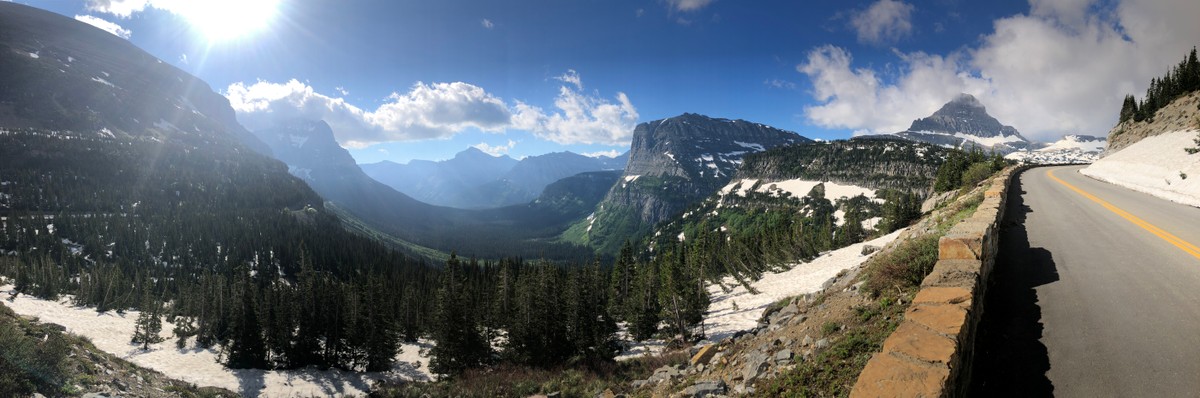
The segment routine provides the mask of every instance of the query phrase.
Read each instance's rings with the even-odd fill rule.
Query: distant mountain
[[[689,205],[711,195],[730,180],[746,155],[780,146],[813,141],[795,133],[752,122],[713,118],[702,115],[686,113],[679,116],[640,124],[635,128],[629,163],[620,180],[609,191],[592,216],[572,226],[564,235],[565,240],[591,246],[607,253],[615,252],[625,239],[635,238],[657,223],[680,212]]]
[[[1032,164],[1072,164],[1091,163],[1099,159],[1100,155],[1104,150],[1107,143],[1105,138],[1085,135],[1067,135],[1058,141],[1035,150],[1027,150],[1014,152],[1004,155],[1006,159],[1015,160]]]
[[[532,202],[492,209],[474,210],[437,206],[419,201],[369,177],[354,161],[350,154],[336,142],[332,129],[323,121],[290,120],[279,122],[276,126],[255,132],[287,166],[290,173],[305,180],[317,193],[356,219],[353,224],[363,223],[371,230],[390,235],[384,241],[392,242],[399,241],[399,246],[417,252],[428,252],[432,249],[445,253],[454,251],[462,255],[495,258],[513,255],[562,259],[590,258],[590,251],[566,244],[540,241],[561,233],[569,223],[583,218],[600,198],[590,199],[595,188],[585,183],[568,183],[545,196],[544,203]],[[480,165],[502,159],[472,150],[460,154],[455,158],[460,165]],[[605,189],[613,183],[601,178]]]
[[[436,205],[462,208],[485,207],[479,205],[478,199],[481,195],[477,188],[498,179],[514,167],[518,161],[506,156],[494,157],[475,148],[468,148],[451,159],[442,161],[413,160],[407,164],[401,164],[388,161],[361,165],[363,171],[369,176],[395,189],[423,202]]]
[[[386,162],[361,165],[365,173],[373,178],[421,201],[435,205],[469,209],[482,208],[494,208],[527,203],[535,199],[549,184],[566,177],[585,172],[606,170],[623,169],[628,154],[615,158],[605,157],[590,157],[569,152],[560,152],[528,157],[518,161],[506,156],[494,157],[474,148],[468,148],[451,159],[437,162],[421,160],[415,160],[405,164]]]
[[[904,139],[953,148],[967,148],[972,147],[1006,153],[1030,148],[1030,143],[1014,128],[1003,124],[988,114],[983,104],[970,94],[961,94],[928,117],[915,120],[907,130],[893,134]]]

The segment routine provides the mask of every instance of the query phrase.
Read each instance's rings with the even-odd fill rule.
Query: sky
[[[265,128],[278,119],[297,117],[325,120],[359,163],[447,159],[468,146],[517,158],[558,151],[614,155],[628,150],[635,125],[688,112],[761,123],[822,139],[848,138],[856,134],[898,132],[962,92],[977,96],[995,117],[1035,141],[1052,141],[1066,134],[1107,135],[1125,94],[1142,96],[1151,78],[1162,75],[1200,41],[1200,0],[1129,0],[929,1],[665,0],[380,0],[19,0],[97,26],[202,79],[230,99],[241,123],[251,130]]]

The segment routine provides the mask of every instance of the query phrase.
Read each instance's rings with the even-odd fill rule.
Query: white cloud
[[[863,11],[853,15],[850,21],[856,32],[860,42],[881,45],[897,41],[911,34],[913,28],[912,23],[912,13],[915,6],[900,1],[888,0],[880,0]]]
[[[555,80],[557,80],[574,85],[578,89],[582,89],[582,81],[578,73],[574,69],[570,69],[562,75],[554,77]]]
[[[74,18],[79,21],[83,22],[127,40],[131,37],[132,31],[112,22],[105,20],[101,18],[89,15],[75,15]]]
[[[495,25],[491,20],[485,18],[481,20],[481,26],[485,28],[486,29],[493,29]]]
[[[498,157],[507,154],[516,144],[516,142],[510,139],[506,144],[491,145],[484,142],[471,146],[476,148],[490,155]]]
[[[326,121],[332,127],[339,142],[349,147],[359,148],[383,142],[449,138],[469,128],[494,133],[502,133],[509,130],[526,130],[540,138],[563,144],[590,144],[627,145],[638,118],[636,109],[624,93],[618,93],[613,102],[581,91],[582,81],[576,72],[569,71],[560,77],[565,79],[551,111],[519,101],[513,101],[511,105],[480,87],[466,83],[417,83],[408,92],[391,94],[384,104],[373,110],[366,110],[349,103],[345,99],[316,92],[311,86],[294,79],[284,83],[260,81],[252,84],[234,83],[224,90],[241,123],[251,130],[266,128],[281,120],[300,118]]]
[[[1200,25],[1192,21],[1200,12],[1200,2],[1189,0],[1125,0],[1104,12],[1087,1],[1033,1],[1030,12],[993,21],[993,32],[983,36],[976,47],[945,55],[897,52],[898,69],[878,70],[854,66],[847,50],[825,45],[811,51],[806,62],[797,67],[812,80],[814,97],[819,103],[804,110],[809,121],[819,126],[882,133],[904,130],[912,120],[930,114],[960,91],[976,95],[1002,123],[1013,125],[1030,139],[1049,141],[1066,134],[1104,135],[1115,122],[1124,94],[1142,95],[1151,78],[1162,74],[1200,40]]]
[[[189,64],[189,60],[187,54],[181,54],[179,58],[180,63],[183,64]]]
[[[685,12],[698,10],[707,6],[716,0],[665,0],[672,10],[677,11]]]
[[[517,101],[513,118],[515,128],[531,131],[537,137],[561,144],[587,144],[624,145],[628,144],[639,117],[637,111],[625,93],[618,92],[614,102],[604,99],[595,94],[590,95],[581,91],[582,82],[568,82],[576,87],[561,85],[559,94],[554,103],[557,111],[547,114],[543,109]],[[568,72],[567,77],[574,74]]]
[[[347,96],[351,93],[348,90],[341,86],[337,86],[334,90],[342,96]]]
[[[763,84],[770,88],[792,90],[796,89],[796,84],[790,81],[778,79],[768,79],[763,82]]]
[[[314,91],[311,87],[294,79],[286,83],[259,82],[249,85],[234,83],[227,88],[226,93],[242,124],[252,130],[265,128],[279,120],[301,117],[326,121],[332,126],[340,142],[351,147],[361,147],[380,142],[448,138],[468,128],[474,128],[489,132],[502,132],[510,123],[511,116],[504,103],[481,88],[463,82],[426,84],[417,82],[407,93],[392,93],[384,104],[372,111],[364,110],[346,102],[343,98],[334,98]]]
[[[614,158],[624,153],[618,150],[614,149],[613,150],[584,153],[582,155],[595,158],[604,157]]]
[[[141,12],[150,5],[150,0],[87,0],[86,8],[91,11],[106,13],[124,18],[128,18],[134,13]]]

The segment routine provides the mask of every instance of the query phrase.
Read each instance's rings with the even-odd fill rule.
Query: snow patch
[[[164,321],[164,330],[160,335],[166,339],[145,351],[129,343],[139,311],[127,311],[122,316],[113,312],[97,313],[94,309],[71,306],[69,297],[56,301],[42,300],[25,295],[19,295],[4,304],[20,315],[35,316],[44,322],[65,326],[67,332],[89,338],[99,349],[141,366],[161,372],[169,377],[202,386],[213,386],[264,397],[301,396],[365,395],[376,380],[430,380],[427,351],[431,344],[427,341],[402,345],[403,352],[397,355],[397,363],[390,372],[349,372],[334,369],[323,371],[312,368],[289,370],[228,369],[218,363],[215,349],[190,348],[183,350],[176,349],[172,327]],[[0,293],[7,297],[11,296],[13,285],[0,287]]]
[[[835,276],[840,272],[860,265],[868,259],[871,255],[862,255],[862,248],[866,245],[881,247],[895,240],[903,229],[870,241],[856,244],[824,254],[810,262],[792,265],[789,270],[777,273],[765,273],[761,279],[750,284],[760,294],[752,294],[739,284],[726,294],[718,285],[709,285],[708,290],[712,299],[705,321],[705,329],[713,341],[721,341],[740,331],[750,330],[756,327],[763,310],[771,304],[785,298],[819,291],[824,283]],[[734,278],[726,278],[723,282],[727,285],[736,285]]]
[[[31,52],[30,51],[29,56],[34,59],[39,59],[40,57],[40,55],[36,52]]]
[[[106,85],[110,87],[116,88],[116,86],[110,82],[102,78],[98,77],[93,77],[92,80],[93,81]]]
[[[765,147],[763,145],[756,143],[749,143],[737,141],[734,141],[734,143],[745,148],[751,149],[758,152],[765,151]]]
[[[1167,133],[1143,139],[1121,150],[1102,158],[1080,172],[1086,176],[1183,204],[1200,207],[1200,154],[1189,154],[1183,149],[1196,147],[1195,139],[1200,131],[1194,130],[1186,130]]]
[[[1008,136],[1002,135],[994,137],[981,137],[960,132],[953,135],[954,137],[975,142],[987,147],[1014,142],[1024,142],[1019,136]],[[939,134],[937,133],[928,132],[931,134]]]

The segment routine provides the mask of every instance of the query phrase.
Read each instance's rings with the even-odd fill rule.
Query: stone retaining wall
[[[939,241],[939,260],[932,271],[923,281],[921,288],[908,309],[901,324],[883,343],[882,351],[872,357],[860,375],[851,393],[851,397],[960,397],[965,395],[970,377],[974,340],[983,309],[983,299],[997,251],[999,223],[1003,220],[1007,190],[1011,179],[1020,169],[1011,166],[993,177],[990,188],[985,191],[983,201],[972,216],[951,228]]]

